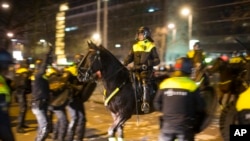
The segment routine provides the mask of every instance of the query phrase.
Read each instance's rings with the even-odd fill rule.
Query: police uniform
[[[5,76],[4,75],[5,71],[9,71],[8,70],[9,65],[13,63],[12,61],[12,57],[11,56],[7,51],[1,50],[0,53],[0,140],[3,141],[15,141],[15,139],[11,129],[11,123],[9,115],[9,106],[11,98],[10,94],[11,92],[9,87],[6,82]]]
[[[250,97],[250,88],[247,89],[247,90],[240,94],[238,99],[237,100],[236,105],[236,109],[238,113],[238,118],[239,124],[248,124],[249,126],[250,122],[250,103],[249,105]]]
[[[176,139],[189,141],[193,141],[195,133],[198,132],[200,124],[203,119],[205,115],[205,101],[201,98],[199,89],[195,82],[186,75],[182,75],[183,72],[182,69],[178,70],[176,68],[174,74],[180,73],[180,75],[174,75],[170,78],[166,79],[160,83],[154,102],[155,109],[161,111],[163,115],[162,114],[161,121],[161,127],[160,132],[159,141],[173,141]],[[192,65],[190,65],[188,72],[190,75],[191,71]],[[180,66],[176,65],[175,68]],[[183,65],[184,67],[188,65]],[[189,63],[191,64],[191,60]],[[196,117],[199,116],[199,118]]]
[[[49,131],[48,115],[47,114],[50,97],[50,92],[48,79],[46,75],[46,69],[47,67],[50,63],[50,57],[52,50],[50,50],[50,51],[47,55],[45,60],[37,69],[34,75],[32,82],[32,111],[33,113],[36,117],[38,124],[38,130],[36,138],[36,141],[43,141],[47,138]]]
[[[200,71],[204,68],[205,62],[204,63],[205,55],[205,54],[202,49],[198,49],[194,50],[195,49],[188,51],[187,56],[189,58],[193,61],[193,65],[194,65],[193,71],[191,77],[194,81],[196,79]]]
[[[246,68],[246,60],[241,56],[234,56],[229,59],[229,67],[233,75],[231,76],[232,78],[232,90],[231,88],[232,92],[230,93],[236,94],[240,92],[240,87],[238,86],[241,86],[242,82],[241,82],[242,80],[240,79],[245,79],[240,77],[242,73]]]
[[[137,78],[138,76],[141,81],[142,79],[142,84],[144,88],[143,88],[146,92],[146,98],[147,102],[149,102],[149,98],[151,93],[149,88],[151,88],[150,84],[150,80],[153,74],[153,67],[159,64],[160,62],[159,56],[158,55],[157,50],[153,41],[151,38],[151,34],[148,27],[141,27],[138,29],[137,36],[141,33],[143,34],[144,38],[143,40],[138,40],[132,47],[127,57],[125,58],[124,63],[125,66],[132,62],[134,63],[134,70]],[[148,110],[146,107],[141,109],[146,113],[149,112],[149,108]]]

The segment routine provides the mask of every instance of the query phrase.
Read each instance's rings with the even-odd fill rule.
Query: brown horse
[[[129,119],[130,119],[133,114],[139,112],[135,112],[140,108],[136,108],[138,103],[137,101],[139,97],[133,86],[133,78],[131,78],[130,71],[112,54],[108,50],[101,46],[98,46],[92,42],[88,42],[89,50],[78,66],[78,79],[81,81],[86,81],[90,80],[97,71],[101,71],[102,80],[105,90],[105,99],[104,103],[111,113],[113,119],[113,123],[108,130],[109,141],[115,140],[116,135],[117,133],[118,141],[122,141],[124,136],[123,129],[124,123]]]

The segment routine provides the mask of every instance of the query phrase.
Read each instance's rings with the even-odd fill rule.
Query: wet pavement
[[[90,97],[89,101],[84,103],[86,111],[87,121],[87,128],[85,133],[85,137],[84,141],[107,141],[107,128],[112,124],[112,119],[110,114],[103,104],[102,97],[103,87],[99,86],[95,91],[93,95]],[[160,114],[159,112],[154,112],[149,114],[136,116],[135,114],[131,119],[127,121],[124,128],[125,136],[125,141],[157,141],[159,132],[159,125],[158,118]],[[30,107],[27,115],[27,123],[31,128],[26,129],[27,133],[23,134],[17,133],[15,131],[16,122],[17,122],[18,107],[17,103],[12,103],[10,112],[12,119],[13,131],[15,135],[17,141],[33,141],[35,137],[36,133],[37,121],[36,123],[35,116],[31,113]],[[223,141],[220,134],[218,127],[218,121],[220,110],[218,109],[211,124],[201,133],[196,135],[196,141]],[[52,141],[50,138],[45,141]],[[57,121],[55,117],[54,122]]]

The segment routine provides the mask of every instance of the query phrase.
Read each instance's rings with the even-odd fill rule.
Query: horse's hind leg
[[[125,141],[123,140],[124,138],[123,125],[121,127],[120,125],[117,129],[117,137],[118,135],[117,140],[118,141]]]
[[[124,124],[127,119],[122,118],[119,116],[112,113],[112,116],[114,120],[114,122],[110,127],[108,131],[109,141],[116,141],[116,138],[115,135],[117,131],[117,137],[118,135],[117,141],[124,141],[124,135],[123,128]]]
[[[108,132],[108,141],[116,141],[115,132],[116,134],[117,126],[118,126],[117,122],[117,118],[118,118],[116,114],[112,113],[111,113],[113,120],[114,121],[112,125],[109,127]]]

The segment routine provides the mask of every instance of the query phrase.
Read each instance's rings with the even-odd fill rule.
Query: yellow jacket
[[[237,100],[236,104],[236,108],[238,112],[245,109],[250,109],[250,88],[247,89],[247,90],[240,94],[238,99]]]
[[[7,85],[5,80],[0,74],[0,94],[4,94],[6,99],[5,98],[6,102],[8,102],[9,103],[11,99],[9,86]]]

